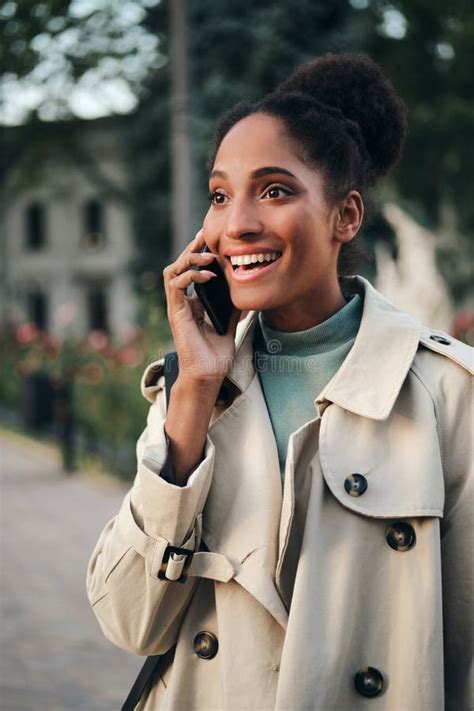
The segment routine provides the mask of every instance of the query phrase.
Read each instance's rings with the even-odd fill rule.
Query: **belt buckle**
[[[165,550],[160,568],[158,572],[158,578],[162,580],[166,580],[169,582],[178,582],[182,583],[186,582],[187,578],[186,572],[189,568],[191,564],[194,551],[189,549],[182,548],[168,545]],[[175,554],[185,555],[185,559],[183,563],[183,569],[180,577],[175,580],[171,580],[166,577],[167,564],[172,554]],[[182,561],[174,561],[178,563]]]

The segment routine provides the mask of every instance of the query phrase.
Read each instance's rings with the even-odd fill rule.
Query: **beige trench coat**
[[[472,461],[471,396],[472,349],[446,334],[425,327],[387,301],[366,279],[356,276],[346,282],[364,298],[362,322],[354,345],[337,374],[315,399],[315,417],[290,435],[283,492],[275,440],[252,357],[252,334],[256,316],[253,311],[238,325],[236,355],[229,378],[239,393],[230,405],[217,405],[209,429],[204,459],[182,489],[155,475],[165,458],[163,360],[152,364],[143,375],[142,391],[151,404],[147,428],[137,444],[138,473],[118,515],[106,525],[93,553],[88,572],[88,596],[106,637],[120,647],[139,655],[162,654],[161,677],[139,708],[148,710],[263,711],[468,711],[472,645],[472,480],[468,474]],[[176,582],[190,558],[177,554],[162,563],[168,545],[195,550],[185,582]],[[359,497],[349,494],[344,483],[352,473],[362,474],[368,487]],[[193,648],[197,634],[211,632],[211,658],[200,657]],[[353,678],[369,666],[381,674],[358,675],[363,690],[383,688],[372,698],[357,690]],[[157,578],[161,568],[167,579]]]

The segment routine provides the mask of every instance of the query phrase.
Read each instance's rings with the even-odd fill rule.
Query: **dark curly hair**
[[[321,171],[324,177],[326,199],[333,205],[353,189],[359,191],[366,203],[370,202],[370,190],[398,159],[407,129],[405,105],[397,95],[392,85],[383,75],[379,67],[366,55],[350,53],[327,53],[312,61],[302,65],[273,91],[257,102],[242,101],[222,115],[216,127],[213,146],[208,162],[208,170],[212,170],[220,144],[231,128],[240,120],[255,113],[262,113],[281,119],[289,132],[296,140],[301,149],[300,160]],[[337,272],[341,275],[353,272],[359,261],[360,253],[353,240],[340,248]]]

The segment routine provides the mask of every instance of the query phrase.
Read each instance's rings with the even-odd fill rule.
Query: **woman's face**
[[[340,242],[334,235],[335,208],[331,208],[324,197],[322,173],[305,165],[297,156],[298,146],[279,119],[262,114],[255,114],[241,120],[227,134],[220,145],[210,178],[211,205],[204,219],[204,238],[212,252],[218,253],[228,281],[233,303],[240,310],[262,310],[268,324],[280,330],[301,330],[324,320],[344,305],[337,278],[337,260]],[[246,255],[278,256],[275,261],[258,261],[258,266],[232,265],[231,259]]]

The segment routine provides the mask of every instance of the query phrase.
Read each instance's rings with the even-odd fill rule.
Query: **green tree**
[[[8,102],[17,109],[12,116],[3,105],[4,119],[26,121],[35,114],[46,120],[65,118],[81,114],[81,93],[93,94],[97,109],[103,115],[120,111],[121,102],[127,112],[134,105],[139,86],[149,71],[154,71],[161,64],[157,37],[143,26],[149,7],[160,0],[128,0],[125,4],[114,0],[45,0],[39,3],[28,0],[9,0],[0,4],[0,27],[2,38],[0,57],[3,102]]]
[[[400,198],[424,224],[440,232],[440,240],[437,252],[438,266],[450,285],[455,300],[465,299],[472,290],[472,240],[474,229],[474,204],[472,200],[474,149],[474,86],[470,64],[474,49],[474,5],[464,0],[455,0],[449,4],[436,0],[395,0],[389,4],[381,0],[373,0],[366,14],[369,30],[366,35],[365,46],[369,54],[382,65],[407,103],[409,120],[409,130],[406,146],[396,174],[395,185]]]
[[[470,62],[474,47],[474,5],[466,0],[455,0],[448,4],[435,0],[299,0],[295,3],[234,0],[218,3],[207,0],[188,0],[190,87],[190,125],[196,170],[194,227],[198,227],[207,208],[205,163],[216,117],[241,98],[253,99],[270,90],[299,64],[327,51],[367,51],[382,67],[408,105],[410,130],[402,159],[383,189],[390,190],[420,221],[444,234],[457,234],[457,242],[440,238],[439,263],[456,299],[466,299],[472,279],[468,266],[474,223],[474,204],[471,199],[474,134],[474,104]],[[71,101],[72,89],[86,85],[102,88],[104,80],[120,77],[139,103],[129,119],[124,142],[129,156],[138,258],[134,266],[137,282],[147,288],[161,284],[161,273],[170,256],[171,200],[169,34],[169,0],[130,0],[125,4],[114,0],[52,0],[37,3],[21,0],[0,2],[3,41],[1,59],[4,96],[14,87],[40,89],[31,119],[70,116],[77,108]],[[364,235],[369,248],[379,239],[394,240],[381,215]],[[43,131],[37,123],[30,132],[31,141]],[[17,153],[3,151],[4,161]]]

